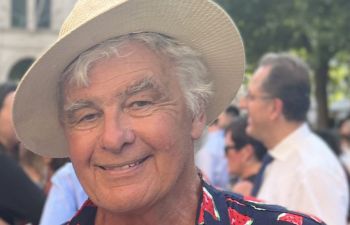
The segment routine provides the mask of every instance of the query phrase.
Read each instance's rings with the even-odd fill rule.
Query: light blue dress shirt
[[[216,131],[208,132],[206,139],[203,146],[197,153],[195,157],[196,166],[201,170],[203,174],[208,180],[208,182],[214,186],[224,190],[228,190],[229,184],[229,177],[227,165],[227,161],[224,150],[225,145],[225,141],[224,130],[218,130]]]
[[[76,176],[75,172],[73,168],[72,163],[67,163],[59,169],[51,178],[52,186],[49,192],[40,221],[40,225],[60,225],[67,221],[71,219],[81,206],[86,200],[87,196],[81,186]]]

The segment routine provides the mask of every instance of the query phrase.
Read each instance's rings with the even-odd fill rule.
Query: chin
[[[146,210],[150,208],[150,206],[154,204],[160,200],[162,196],[162,192],[160,187],[155,184],[153,184],[146,182],[138,183],[140,184],[127,185],[127,186],[105,189],[106,190],[99,193],[95,191],[96,195],[91,199],[98,207],[107,211],[112,212],[116,214],[121,213],[141,213],[144,209]]]

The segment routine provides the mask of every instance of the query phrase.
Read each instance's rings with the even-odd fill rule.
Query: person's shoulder
[[[75,172],[71,162],[68,162],[62,166],[55,172],[51,178],[51,182],[54,184],[58,184],[66,186],[67,185],[72,185],[73,181],[78,178],[76,178]]]
[[[245,224],[250,221],[257,225],[261,224],[278,225],[286,224],[303,225],[326,225],[320,219],[316,217],[311,215],[307,215],[302,213],[290,211],[283,207],[276,205],[270,205],[263,202],[255,198],[251,197],[245,197],[238,194],[228,192],[224,192],[225,199],[226,205],[228,209],[228,214],[230,222],[239,220],[241,221],[245,221],[244,225]]]

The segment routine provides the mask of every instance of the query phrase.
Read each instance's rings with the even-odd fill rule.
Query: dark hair
[[[50,161],[49,165],[50,169],[54,172],[56,171],[66,163],[71,161],[70,160],[69,158],[54,158]]]
[[[267,150],[265,146],[259,141],[247,135],[246,131],[247,123],[247,118],[245,117],[239,117],[226,129],[225,133],[231,132],[231,139],[234,141],[235,145],[235,150],[239,151],[240,150],[245,146],[248,144],[251,144],[254,150],[254,153],[256,157],[260,162],[265,154],[266,154]]]
[[[287,120],[300,122],[306,120],[306,116],[310,106],[310,91],[309,68],[301,59],[284,53],[276,54],[278,53],[268,53],[261,58],[259,65],[262,66],[269,66],[271,71],[262,85],[262,89],[273,97],[279,98],[283,103],[283,114]]]
[[[11,92],[15,91],[17,86],[17,84],[13,82],[11,82],[7,81],[9,82],[5,82],[1,84],[0,85],[0,109],[2,109],[4,101],[7,95]]]
[[[233,105],[230,105],[230,106],[226,108],[225,112],[226,114],[231,116],[232,117],[236,117],[240,115],[240,111],[239,108]]]
[[[335,155],[339,157],[341,154],[341,152],[339,140],[336,134],[333,132],[329,130],[323,129],[319,130],[316,130],[315,132],[319,137],[325,141],[325,142],[335,154]]]

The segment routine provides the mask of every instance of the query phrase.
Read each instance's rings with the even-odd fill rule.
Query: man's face
[[[242,174],[244,160],[243,157],[243,150],[237,151],[235,143],[231,138],[232,132],[227,132],[225,135],[225,148],[227,148],[226,155],[226,156],[228,163],[228,171],[229,173],[234,175],[239,176]]]
[[[142,44],[132,43],[122,48],[120,53],[125,57],[115,57],[106,61],[98,62],[90,71],[90,85],[85,88],[66,88],[64,105],[65,129],[71,159],[80,181],[91,200],[101,208],[113,212],[129,212],[133,210],[141,210],[161,202],[171,195],[175,196],[186,182],[191,182],[195,169],[193,157],[193,140],[198,138],[201,134],[204,121],[200,122],[192,118],[192,114],[187,110],[184,97],[177,80],[169,71],[170,65],[168,61],[156,55]]]
[[[263,141],[265,135],[270,122],[269,117],[269,106],[271,106],[272,98],[266,93],[262,89],[262,85],[269,73],[270,69],[269,67],[260,67],[254,74],[248,86],[248,91],[247,95],[240,103],[241,107],[246,109],[248,113],[248,125],[245,131],[250,135],[261,141]]]
[[[15,93],[13,92],[8,93],[6,97],[4,99],[3,105],[0,111],[0,130],[1,140],[6,143],[2,143],[8,145],[12,145],[16,144],[17,140],[14,129],[12,118],[12,113],[14,98]]]
[[[341,146],[344,151],[349,151],[350,149],[350,120],[346,120],[339,129],[339,134],[341,138],[340,141]]]

